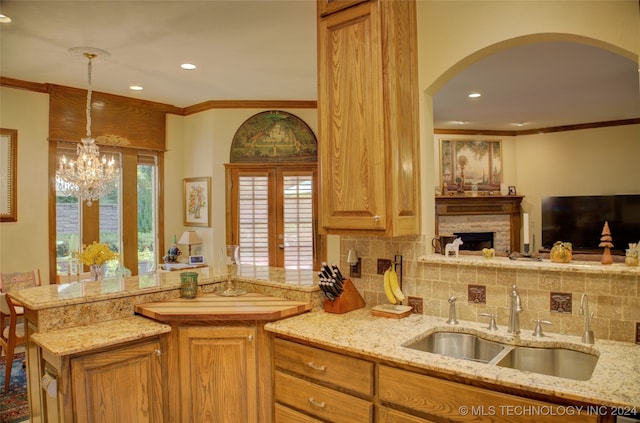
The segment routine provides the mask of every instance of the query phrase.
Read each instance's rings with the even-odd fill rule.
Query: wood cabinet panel
[[[372,422],[373,412],[373,403],[318,385],[284,373],[280,371],[275,371],[275,397],[276,401],[324,420],[336,423],[361,423]]]
[[[381,401],[394,404],[427,415],[439,416],[458,422],[478,421],[511,423],[516,419],[520,422],[538,423],[543,422],[558,422],[558,416],[535,412],[536,409],[545,410],[552,409],[557,405],[510,395],[462,384],[435,378],[381,365],[379,369],[378,392]],[[598,416],[572,415],[567,413],[560,418],[564,422],[598,422]],[[527,413],[514,414],[518,410],[527,410]]]
[[[163,422],[162,372],[160,342],[156,341],[133,345],[109,351],[92,354],[71,359],[71,383],[74,396],[73,403],[75,422],[105,423],[120,422]]]
[[[373,395],[373,363],[316,348],[295,343],[278,338],[274,342],[274,355],[275,367],[299,374],[314,379],[330,383],[346,389],[367,395]]]
[[[337,11],[341,10],[359,3],[361,3],[368,0],[318,0],[318,16],[326,16]]]
[[[256,327],[232,327],[192,326],[179,328],[180,385],[181,395],[181,422],[245,422],[250,423],[258,421],[257,405],[258,401],[257,393],[258,389],[255,339]]]

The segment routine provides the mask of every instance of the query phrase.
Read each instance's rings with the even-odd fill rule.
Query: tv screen
[[[598,246],[605,221],[608,222],[614,245],[612,253],[623,254],[629,243],[635,243],[640,242],[640,195],[613,195],[609,196],[578,196],[546,197],[542,199],[542,247],[549,250],[556,241],[572,242],[573,250],[579,252],[601,252],[602,248]]]

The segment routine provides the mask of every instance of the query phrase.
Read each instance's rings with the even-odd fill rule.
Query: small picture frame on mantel
[[[515,186],[509,186],[508,189],[508,195],[513,196],[517,195],[516,188]]]

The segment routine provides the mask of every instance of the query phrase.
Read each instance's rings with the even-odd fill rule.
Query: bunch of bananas
[[[385,293],[388,299],[392,304],[401,303],[405,298],[405,296],[400,289],[398,281],[397,274],[391,265],[384,273],[384,287]]]

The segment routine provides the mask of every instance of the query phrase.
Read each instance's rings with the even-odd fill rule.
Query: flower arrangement
[[[204,188],[202,185],[192,186],[189,193],[188,204],[188,209],[189,213],[194,215],[199,216],[200,209],[205,206],[204,192]]]
[[[118,254],[110,249],[107,244],[94,242],[90,246],[85,246],[82,251],[73,251],[73,257],[86,265],[102,265],[111,260],[118,258]]]

